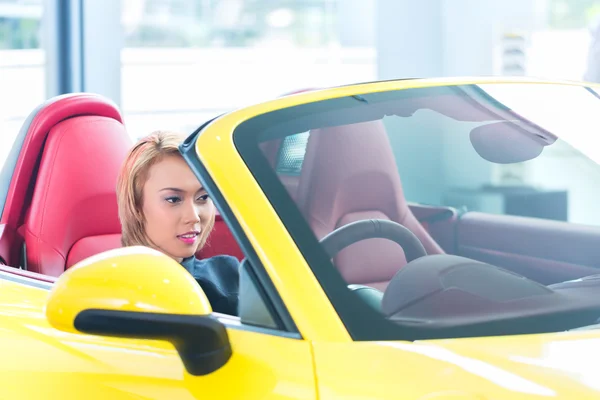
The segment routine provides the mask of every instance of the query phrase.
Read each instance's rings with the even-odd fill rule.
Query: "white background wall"
[[[190,48],[186,49],[124,48],[121,21],[123,0],[84,0],[83,20],[71,27],[76,37],[82,39],[68,63],[73,81],[84,90],[106,94],[121,105],[132,136],[139,137],[155,129],[169,129],[190,131],[207,119],[228,110],[275,97],[283,93],[301,88],[331,86],[380,79],[443,76],[492,75],[498,73],[498,46],[501,35],[508,31],[523,31],[528,34],[527,75],[579,80],[586,66],[589,37],[587,29],[552,31],[546,28],[546,0],[342,0],[337,7],[336,42],[319,47],[301,48],[273,43],[247,48]],[[56,31],[57,0],[44,0],[44,42],[47,50],[0,50],[0,161],[5,155],[24,118],[38,104],[53,94],[57,62],[53,35]],[[428,154],[441,165],[428,164],[433,172],[437,167],[451,171],[461,159],[460,151],[441,156],[442,146],[432,146],[425,137],[422,143],[413,143],[417,148],[430,150]],[[536,183],[551,184],[552,175],[535,173]],[[492,182],[494,171],[487,171],[482,181]],[[567,182],[569,174],[578,172],[563,169],[566,177],[554,180]],[[555,174],[556,166],[547,166]]]

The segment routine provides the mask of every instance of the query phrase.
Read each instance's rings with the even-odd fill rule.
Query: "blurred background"
[[[156,129],[172,129],[188,133],[208,118],[238,107],[272,98],[293,90],[393,78],[469,75],[515,75],[582,80],[587,71],[593,29],[600,14],[600,0],[131,0],[0,0],[0,158],[7,151],[22,122],[35,106],[49,97],[64,93],[83,91],[97,92],[112,98],[122,108],[131,136],[140,137]]]

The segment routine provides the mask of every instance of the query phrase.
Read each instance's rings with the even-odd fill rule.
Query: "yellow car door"
[[[90,373],[77,368],[68,376],[69,386],[61,386],[62,379],[54,379],[54,383],[62,387],[45,391],[60,394],[62,398],[81,398],[83,384],[90,389],[85,398],[123,398],[160,398],[176,396],[185,399],[217,398],[222,399],[315,399],[316,394],[311,345],[290,325],[282,325],[280,320],[268,317],[271,313],[248,273],[242,273],[241,297],[247,306],[241,306],[240,317],[213,313],[206,297],[192,277],[175,262],[161,253],[144,247],[131,247],[107,252],[91,258],[64,273],[51,290],[46,306],[46,317],[51,326],[62,332],[43,330],[56,337],[46,343],[62,342],[58,349],[73,348],[88,361],[93,361]],[[58,368],[74,368],[63,361],[73,358],[73,351],[52,360]],[[170,342],[181,357],[177,360],[165,342]],[[136,278],[143,267],[144,280]],[[248,263],[244,263],[241,268],[246,272]],[[155,365],[135,365],[141,362]]]

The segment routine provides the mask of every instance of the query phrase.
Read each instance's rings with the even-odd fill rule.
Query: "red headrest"
[[[68,265],[67,256],[77,242],[86,243],[86,249],[78,248],[78,258],[89,256],[85,251],[107,250],[106,245],[99,245],[89,238],[110,242],[109,248],[117,245],[121,229],[118,217],[115,189],[118,171],[131,146],[131,142],[116,108],[100,98],[80,95],[60,100],[52,104],[53,110],[41,109],[40,113],[45,114],[45,118],[40,118],[30,132],[32,139],[43,136],[42,132],[47,129],[47,135],[32,196],[31,205],[26,215],[24,230],[28,266],[29,270],[55,276],[60,275]]]
[[[122,123],[122,117],[117,106],[108,99],[99,95],[88,93],[76,93],[54,97],[38,106],[26,119],[15,141],[7,162],[5,166],[2,173],[6,171],[10,174],[1,178],[10,179],[10,184],[6,198],[1,223],[8,225],[11,229],[15,229],[22,224],[25,210],[27,204],[26,197],[30,185],[34,178],[35,166],[50,129],[60,122],[76,116],[90,115],[106,117]]]
[[[357,211],[377,209],[382,211],[392,220],[402,222],[409,211],[403,192],[394,156],[382,121],[373,121],[311,131],[307,146],[298,192],[298,202],[301,208],[317,226],[322,225],[325,230],[316,229],[319,236],[324,236],[337,227],[342,217],[348,213]]]

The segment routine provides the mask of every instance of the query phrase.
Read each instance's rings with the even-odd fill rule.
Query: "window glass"
[[[272,313],[266,303],[265,298],[261,293],[260,284],[255,278],[248,260],[244,260],[240,267],[240,284],[239,307],[239,314],[240,320],[243,324],[257,326],[265,328],[276,329],[278,328],[277,324],[273,318]]]

